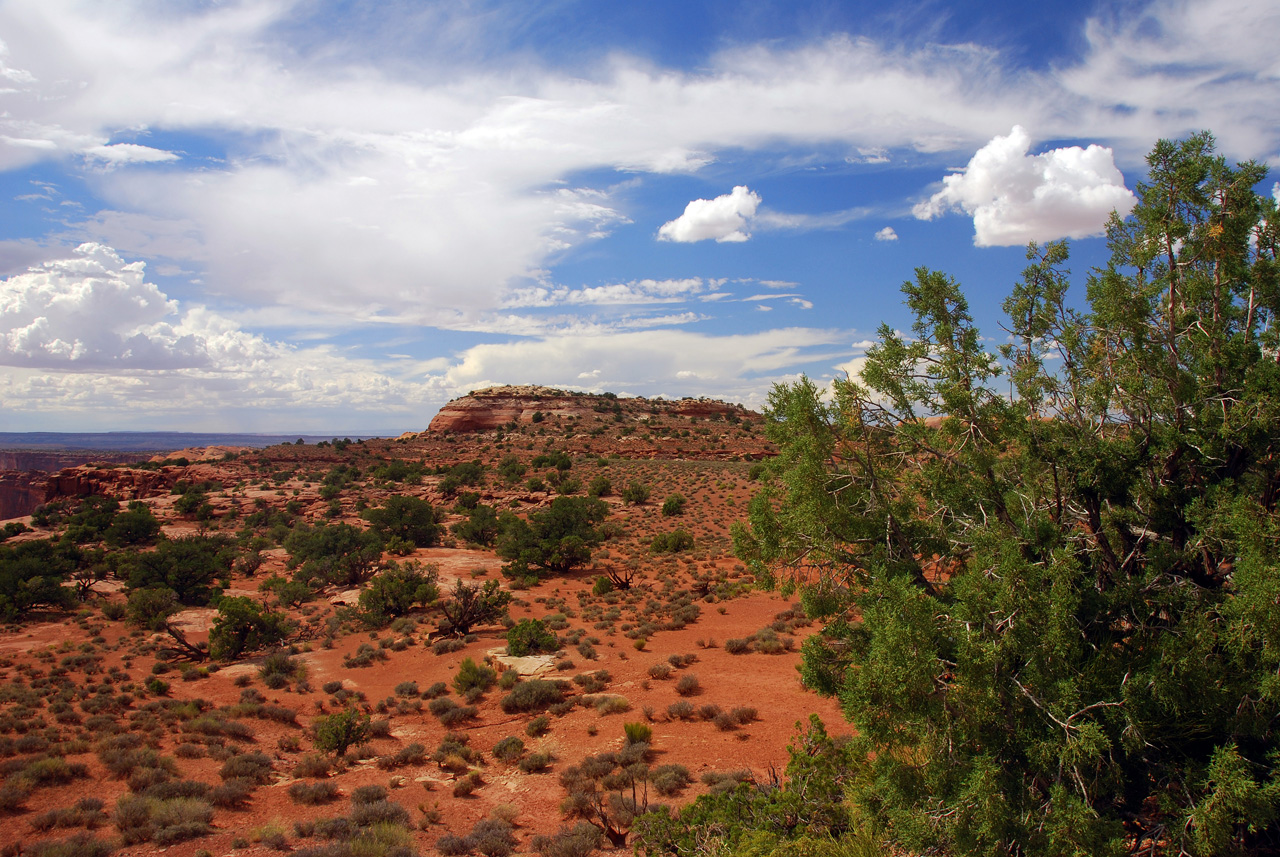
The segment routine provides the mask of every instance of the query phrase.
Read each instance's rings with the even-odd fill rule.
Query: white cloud
[[[976,246],[1006,246],[1062,238],[1079,238],[1101,234],[1113,209],[1125,216],[1136,202],[1114,162],[1112,150],[1101,146],[1059,148],[1037,155],[1028,155],[1031,140],[1023,127],[1015,125],[1009,136],[997,136],[979,150],[963,170],[943,178],[943,189],[912,209],[917,218],[927,220],[957,209],[973,216]]]
[[[1268,156],[1278,150],[1274,10],[1243,0],[1208,0],[1195,4],[1160,0],[1117,21],[1090,24],[1088,53],[1077,64],[1044,72],[1011,71],[998,52],[967,44],[905,48],[839,35],[790,48],[743,44],[707,57],[694,72],[674,71],[620,53],[587,76],[562,74],[522,58],[493,71],[465,53],[485,46],[484,32],[504,16],[424,7],[422,15],[441,19],[432,49],[398,54],[357,34],[317,51],[296,50],[298,6],[289,2],[206,4],[160,13],[146,3],[60,4],[39,0],[10,0],[0,8],[0,32],[23,34],[0,60],[0,74],[11,87],[0,110],[0,169],[107,147],[137,167],[92,177],[113,212],[155,225],[130,245],[105,231],[102,215],[90,215],[79,238],[149,255],[174,221],[184,224],[181,263],[201,262],[210,290],[255,307],[298,307],[346,321],[355,316],[452,326],[500,305],[510,288],[547,267],[564,249],[597,239],[628,219],[626,186],[547,190],[591,171],[692,172],[714,161],[720,152],[836,145],[871,163],[900,152],[972,151],[998,130],[1022,121],[1047,137],[1101,137],[1132,158],[1145,152],[1154,138],[1214,127],[1230,156]],[[221,163],[187,155],[157,175],[135,160],[147,153],[108,145],[123,129],[196,134],[233,145]],[[852,215],[784,215],[756,209],[751,227],[820,228]],[[724,241],[746,237],[748,216],[743,218],[707,235]]]
[[[84,149],[84,154],[89,157],[113,165],[133,163],[155,163],[178,160],[179,156],[174,153],[142,145],[125,143],[92,146]]]
[[[849,156],[846,160],[851,163],[856,163],[877,164],[888,163],[891,159],[886,148],[879,146],[871,147],[858,147],[856,150],[856,155]]]
[[[560,286],[538,286],[512,290],[503,303],[504,308],[548,307],[559,305],[635,305],[682,302],[698,295],[705,289],[703,279],[689,278],[659,280],[649,279],[577,289]]]
[[[630,391],[649,396],[668,393],[672,388],[683,390],[685,395],[713,395],[733,401],[759,401],[774,380],[813,364],[827,362],[845,354],[846,336],[837,331],[808,328],[788,328],[749,334],[718,336],[673,329],[581,335],[561,335],[473,346],[462,353],[454,365],[435,380],[440,386],[463,391],[494,383],[540,383],[574,388],[588,379],[593,388]],[[590,379],[580,378],[584,366],[593,367]]]
[[[865,207],[856,207],[840,211],[815,214],[777,212],[763,209],[758,212],[752,222],[757,229],[806,231],[829,229],[837,229],[853,221],[863,219],[875,213],[873,209]]]
[[[898,241],[898,236],[895,230],[891,226],[887,226],[875,232],[875,240],[880,241]]]
[[[681,216],[664,224],[658,231],[659,240],[689,243],[712,239],[718,242],[746,242],[750,236],[746,229],[755,215],[762,198],[744,186],[735,186],[731,193],[719,196],[712,200],[698,199],[689,202]]]
[[[412,407],[424,408],[435,389],[418,378],[424,366],[405,365],[394,374],[368,360],[349,359],[331,347],[295,348],[242,330],[234,321],[200,306],[183,307],[146,280],[143,262],[126,263],[111,247],[85,243],[68,257],[47,261],[0,282],[0,367],[0,409],[7,423],[19,417],[37,422],[22,427],[50,426],[51,414],[77,414],[101,427],[155,424],[156,418],[176,427],[228,425],[243,430],[255,420],[276,420],[274,428],[325,427],[367,407],[371,413],[408,414]]]

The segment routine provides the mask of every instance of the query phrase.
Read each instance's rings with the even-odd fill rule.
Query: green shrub
[[[290,631],[290,624],[284,615],[268,610],[249,597],[223,597],[218,604],[218,614],[209,635],[209,650],[212,657],[219,660],[235,659],[244,653],[275,645],[282,641]]]
[[[554,762],[555,758],[551,752],[547,751],[537,751],[529,754],[522,758],[518,764],[519,769],[525,773],[534,773],[544,771]]]
[[[627,744],[635,744],[639,743],[650,744],[652,739],[652,728],[644,723],[633,722],[635,723],[624,723],[623,727]]]
[[[564,682],[539,679],[530,679],[516,685],[501,701],[501,708],[507,714],[545,710],[549,706],[563,700],[567,686]]]
[[[473,690],[484,691],[493,686],[497,679],[497,671],[487,665],[477,665],[473,658],[468,657],[463,659],[453,680],[453,685],[458,694],[465,694]]]
[[[685,789],[692,781],[688,770],[685,766],[677,764],[669,764],[656,767],[650,774],[650,781],[659,795],[665,797],[672,797],[677,795]]]
[[[317,749],[340,756],[344,754],[349,747],[361,744],[368,740],[370,729],[370,718],[352,708],[345,711],[319,717],[312,723],[315,733],[315,745]]]
[[[642,505],[649,499],[650,493],[649,488],[637,481],[632,480],[624,490],[621,496],[625,503],[629,505]]]
[[[288,793],[293,802],[306,805],[316,805],[330,802],[338,798],[338,789],[335,783],[328,781],[315,782],[317,783],[295,782],[289,786]]]
[[[413,562],[406,562],[402,564],[392,564],[372,578],[359,596],[359,606],[369,624],[384,625],[396,617],[403,615],[416,606],[433,602],[439,597],[438,576],[438,566],[433,564],[423,565]]]
[[[692,550],[694,546],[694,540],[692,534],[682,528],[666,533],[660,533],[654,536],[650,544],[651,550],[655,553],[675,553]]]
[[[558,637],[540,620],[534,619],[526,619],[521,621],[507,632],[508,655],[519,657],[536,654],[552,653],[559,649]]]
[[[504,762],[511,762],[517,759],[524,753],[525,745],[523,741],[517,737],[513,736],[509,736],[500,740],[494,747],[492,751],[493,756],[497,759]]]
[[[272,781],[272,763],[270,757],[261,752],[254,751],[233,756],[224,763],[219,772],[219,776],[225,781],[235,779],[240,779],[249,781],[259,785],[266,785]]]
[[[680,493],[674,493],[665,498],[661,511],[662,515],[669,517],[678,516],[683,514],[687,500]]]

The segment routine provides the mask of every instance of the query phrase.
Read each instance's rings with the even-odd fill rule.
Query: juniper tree
[[[1069,301],[1066,244],[1031,245],[1027,270],[1006,302],[1008,345],[987,351],[958,283],[924,268],[902,287],[915,320],[910,337],[884,327],[860,377],[836,381],[830,401],[808,379],[776,387],[769,397],[767,432],[780,449],[735,546],[762,579],[801,587],[805,605],[827,620],[825,632],[804,645],[803,675],[809,685],[837,696],[856,729],[866,775],[854,778],[853,800],[884,837],[907,851],[956,854],[1118,854],[1132,848],[1212,854],[1259,849],[1280,839],[1280,609],[1280,346],[1276,203],[1254,191],[1266,174],[1258,164],[1227,165],[1208,134],[1156,144],[1132,215],[1109,223],[1110,262],[1088,276],[1086,305]]]

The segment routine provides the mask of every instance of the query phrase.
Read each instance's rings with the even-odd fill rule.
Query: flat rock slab
[[[522,677],[540,677],[556,673],[556,655],[535,655],[520,657],[515,657],[504,654],[504,648],[488,650],[486,659],[498,665],[499,672],[514,670]]]

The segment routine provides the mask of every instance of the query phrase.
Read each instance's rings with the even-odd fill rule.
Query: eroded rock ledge
[[[614,413],[635,419],[654,414],[664,414],[705,419],[728,419],[748,413],[742,406],[709,399],[687,399],[673,400],[618,397],[612,394],[589,394],[531,385],[494,387],[474,391],[445,405],[431,421],[428,431],[432,433],[462,433],[497,429],[510,424],[529,424],[544,418],[584,417],[591,414]]]

